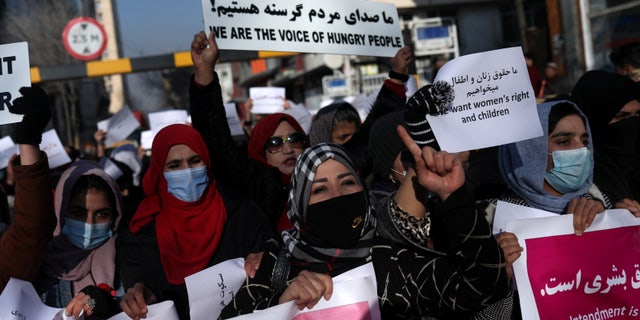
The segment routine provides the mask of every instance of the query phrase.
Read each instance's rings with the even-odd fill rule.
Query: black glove
[[[90,319],[106,319],[118,313],[119,311],[115,298],[108,292],[98,287],[93,285],[88,285],[80,291],[90,296],[93,300],[90,304],[93,308],[93,313]]]
[[[20,144],[38,145],[41,143],[43,130],[51,118],[51,113],[49,99],[46,93],[39,86],[23,87],[19,90],[23,97],[16,98],[13,102],[12,106],[9,106],[9,112],[16,114],[23,114],[24,116],[21,122],[16,125],[11,136],[15,143]]]

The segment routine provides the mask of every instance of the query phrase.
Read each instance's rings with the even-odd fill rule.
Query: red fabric
[[[139,206],[130,224],[130,228],[133,233],[139,232],[140,228],[155,219],[156,223],[156,233],[162,265],[170,283],[177,284],[185,283],[183,278],[204,269],[218,246],[226,220],[227,214],[221,195],[217,191],[211,171],[210,156],[203,140],[196,130],[187,125],[175,124],[166,127],[159,131],[153,140],[151,163],[142,183],[146,197]],[[167,183],[163,175],[163,170],[169,150],[173,145],[184,144],[198,154],[206,165],[209,175],[210,183],[209,187],[198,201],[190,203],[179,200],[167,191]]]
[[[268,167],[272,167],[267,163],[264,146],[266,142],[274,133],[281,121],[286,121],[298,132],[304,133],[304,131],[296,120],[290,115],[282,113],[274,113],[263,118],[254,126],[248,144],[248,157],[257,161],[258,161]]]
[[[538,69],[533,66],[527,66],[527,68],[534,93],[538,93],[540,90],[542,86],[542,82],[543,78],[541,73],[538,70]]]
[[[393,92],[399,97],[404,98],[406,98],[406,89],[404,85],[398,84],[388,79],[384,81],[384,86],[385,86]]]

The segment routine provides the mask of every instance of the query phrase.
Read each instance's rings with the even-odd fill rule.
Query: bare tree
[[[29,45],[29,56],[31,66],[63,66],[76,63],[65,50],[62,41],[62,32],[66,24],[79,14],[78,2],[70,0],[23,0],[13,1],[7,5],[0,20],[0,37],[5,42],[27,41]],[[78,147],[78,124],[76,104],[77,97],[73,81],[56,81],[41,84],[54,100],[54,125],[64,132],[58,132],[62,136],[66,136],[66,144]]]

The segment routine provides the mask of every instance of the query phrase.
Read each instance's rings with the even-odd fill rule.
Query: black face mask
[[[303,234],[303,238],[307,241],[324,247],[335,248],[351,248],[357,244],[360,239],[365,222],[365,216],[367,212],[367,206],[364,191],[354,193],[337,197],[317,203],[308,206],[307,211],[306,225]]]
[[[600,136],[602,137],[602,142],[606,143],[605,147],[609,152],[614,154],[617,156],[626,156],[632,154],[636,154],[640,145],[640,118],[634,116],[627,119],[624,119],[612,124],[609,124]]]

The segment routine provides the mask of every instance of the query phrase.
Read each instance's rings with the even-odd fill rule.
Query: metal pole
[[[592,69],[594,65],[593,43],[592,42],[591,27],[589,15],[589,5],[588,0],[580,0],[580,19],[581,25],[583,46],[583,50],[585,66],[585,70],[588,71]]]

